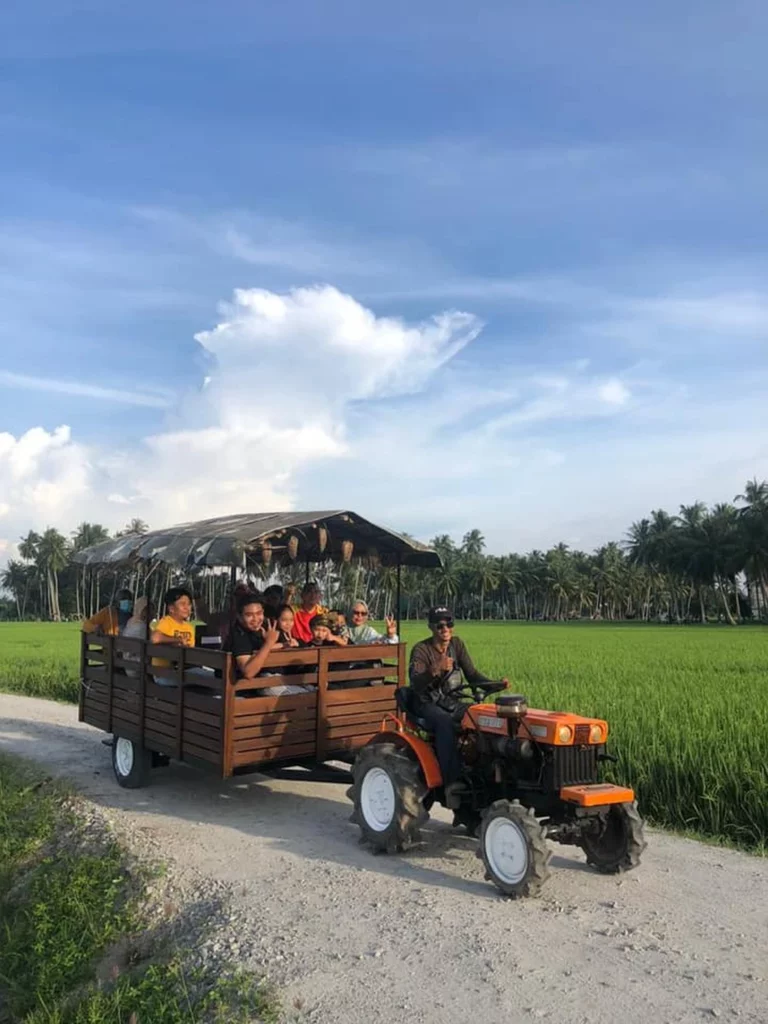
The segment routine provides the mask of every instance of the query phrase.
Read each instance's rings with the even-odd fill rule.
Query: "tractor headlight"
[[[557,729],[557,734],[559,743],[564,744],[570,743],[573,733],[571,727],[566,725],[562,725]]]
[[[596,724],[591,726],[590,733],[590,742],[594,744],[600,743],[604,741],[604,738],[602,726]]]

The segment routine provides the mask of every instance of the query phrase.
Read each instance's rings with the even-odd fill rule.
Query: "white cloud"
[[[144,407],[167,408],[171,401],[170,393],[142,392],[101,386],[77,381],[39,377],[0,370],[0,386],[20,390],[27,390],[54,393]]]
[[[626,404],[631,397],[631,392],[619,379],[612,379],[605,382],[598,387],[598,394],[600,399],[607,404],[611,406],[622,406]]]
[[[119,526],[126,509],[156,524],[228,512],[288,508],[294,503],[296,474],[306,466],[324,465],[348,455],[355,439],[348,436],[347,423],[351,408],[357,403],[412,394],[422,388],[438,370],[477,335],[482,325],[472,314],[448,311],[415,326],[394,318],[379,317],[334,287],[322,286],[279,294],[258,289],[236,291],[232,302],[222,305],[219,325],[195,337],[213,358],[205,386],[185,397],[166,431],[144,438],[138,451],[87,450],[73,441],[66,426],[49,433],[38,427],[19,437],[0,435],[0,494],[10,493],[11,525],[3,530],[7,534],[53,523],[70,530],[81,517]]]

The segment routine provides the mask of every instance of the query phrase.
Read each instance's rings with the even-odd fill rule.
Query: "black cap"
[[[433,624],[443,620],[453,620],[454,616],[451,610],[444,606],[435,606],[437,607],[430,608],[428,614],[428,623]]]

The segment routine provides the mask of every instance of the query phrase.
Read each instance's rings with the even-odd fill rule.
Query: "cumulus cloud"
[[[327,465],[349,453],[348,412],[358,402],[409,395],[424,387],[433,375],[477,335],[482,325],[472,314],[448,311],[416,325],[392,317],[379,317],[351,297],[328,285],[278,294],[261,289],[237,290],[232,301],[221,305],[218,325],[195,336],[209,358],[210,368],[200,388],[184,398],[164,431],[144,438],[135,450],[104,451],[74,443],[66,426],[50,432],[37,427],[18,438],[0,433],[0,494],[12,510],[3,527],[3,535],[49,523],[72,528],[78,517],[98,518],[114,526],[118,515],[138,514],[156,524],[229,512],[290,507],[294,503],[296,473],[308,466]]]

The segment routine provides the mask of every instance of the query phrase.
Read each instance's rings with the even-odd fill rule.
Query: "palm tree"
[[[500,574],[495,559],[489,558],[484,558],[479,560],[475,568],[473,581],[475,587],[479,587],[480,593],[480,619],[484,620],[485,600],[486,593],[494,591],[499,586]]]
[[[69,557],[69,549],[66,538],[55,528],[47,528],[40,540],[37,556],[37,563],[40,570],[45,573],[48,585],[49,610],[51,618],[55,621],[61,620],[61,613],[59,601],[59,595],[58,574],[66,567]]]
[[[17,618],[21,620],[24,614],[24,608],[29,578],[29,567],[17,560],[10,560],[0,576],[0,586],[12,594],[16,604]]]
[[[119,531],[115,534],[116,537],[120,537],[132,535],[143,535],[149,532],[149,525],[142,518],[132,518],[123,530]]]
[[[465,534],[462,541],[461,551],[470,557],[479,557],[483,552],[485,548],[485,539],[480,530],[476,529],[472,529]]]
[[[761,602],[763,615],[768,607],[768,483],[752,480],[747,483],[744,494],[737,496],[735,500],[743,503],[744,507],[738,509],[739,527],[742,543],[744,567],[747,575],[748,593],[753,592],[759,616]]]

